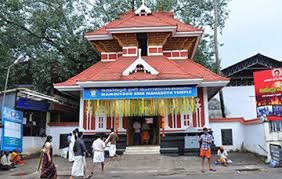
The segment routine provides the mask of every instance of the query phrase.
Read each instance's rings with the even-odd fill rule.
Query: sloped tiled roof
[[[174,60],[174,62],[178,64],[184,71],[188,71],[190,73],[194,75],[200,75],[204,80],[205,81],[225,81],[230,79],[221,76],[211,71],[207,68],[199,64],[192,60]]]
[[[202,31],[202,29],[196,28],[188,24],[186,24],[174,18],[174,14],[170,12],[154,12],[150,15],[146,16],[140,16],[136,15],[132,12],[127,12],[127,13],[121,16],[120,15],[120,19],[117,19],[109,23],[103,27],[95,31],[91,32],[87,32],[86,35],[99,35],[108,34],[107,29],[129,28],[148,27],[159,27],[172,26],[176,26],[176,31],[179,32],[189,32]]]
[[[55,86],[75,86],[77,82],[96,81],[119,81],[142,80],[156,80],[179,79],[202,79],[205,81],[225,81],[229,79],[220,76],[212,72],[206,68],[196,63],[191,60],[170,60],[164,56],[145,56],[142,57],[145,61],[160,73],[157,75],[152,75],[148,73],[141,73],[139,72],[131,74],[127,76],[123,76],[122,74],[125,69],[136,60],[137,57],[121,57],[117,60],[113,62],[99,62],[93,65],[84,71],[77,75],[64,82],[55,84]]]

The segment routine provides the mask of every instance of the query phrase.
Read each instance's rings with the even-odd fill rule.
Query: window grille
[[[275,121],[270,121],[270,126],[271,130],[270,128],[271,132],[277,132],[282,131],[282,121],[280,120],[273,120]]]

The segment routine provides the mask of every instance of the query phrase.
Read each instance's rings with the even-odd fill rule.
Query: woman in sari
[[[52,136],[47,136],[46,142],[44,143],[42,151],[43,156],[42,159],[41,171],[40,178],[56,179],[57,177],[56,167],[55,166],[52,159],[53,159],[52,154],[52,146],[51,144],[52,140]]]

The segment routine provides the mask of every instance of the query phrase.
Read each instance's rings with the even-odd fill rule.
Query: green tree
[[[1,67],[5,67],[12,63],[15,58],[20,54],[24,53],[32,58],[27,64],[15,66],[11,73],[10,84],[17,83],[26,78],[26,74],[31,74],[32,76],[29,82],[34,84],[36,90],[43,92],[50,92],[53,83],[62,81],[78,73],[97,61],[99,55],[84,38],[83,33],[91,26],[87,24],[86,14],[82,13],[86,7],[82,4],[75,1],[53,0],[9,0],[3,2],[0,6],[0,20],[1,24],[0,35],[0,39]],[[3,84],[6,70],[3,68],[0,75],[1,84]]]

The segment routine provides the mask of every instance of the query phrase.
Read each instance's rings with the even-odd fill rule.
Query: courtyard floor
[[[173,157],[161,155],[124,155],[115,160],[106,159],[105,164],[105,171],[101,172],[100,166],[95,168],[95,174],[93,178],[129,178],[133,176],[148,178],[157,177],[169,177],[173,178],[177,176],[184,176],[211,175],[209,176],[220,175],[235,174],[260,172],[267,173],[282,173],[282,168],[273,169],[269,168],[263,161],[262,159],[250,153],[230,153],[230,158],[233,162],[233,164],[227,167],[215,165],[212,166],[218,171],[214,172],[205,171],[207,172],[201,174],[200,168],[201,162],[201,158],[198,157],[184,156]],[[23,166],[19,166],[11,171],[0,171],[0,178],[20,178],[37,178],[38,174],[35,173],[39,159],[37,158],[26,160],[27,164]],[[54,162],[57,168],[59,178],[67,178],[70,176],[72,164],[66,159],[58,157],[54,157]],[[88,169],[92,168],[92,160],[89,156],[87,159]],[[213,161],[216,159],[214,155]]]

